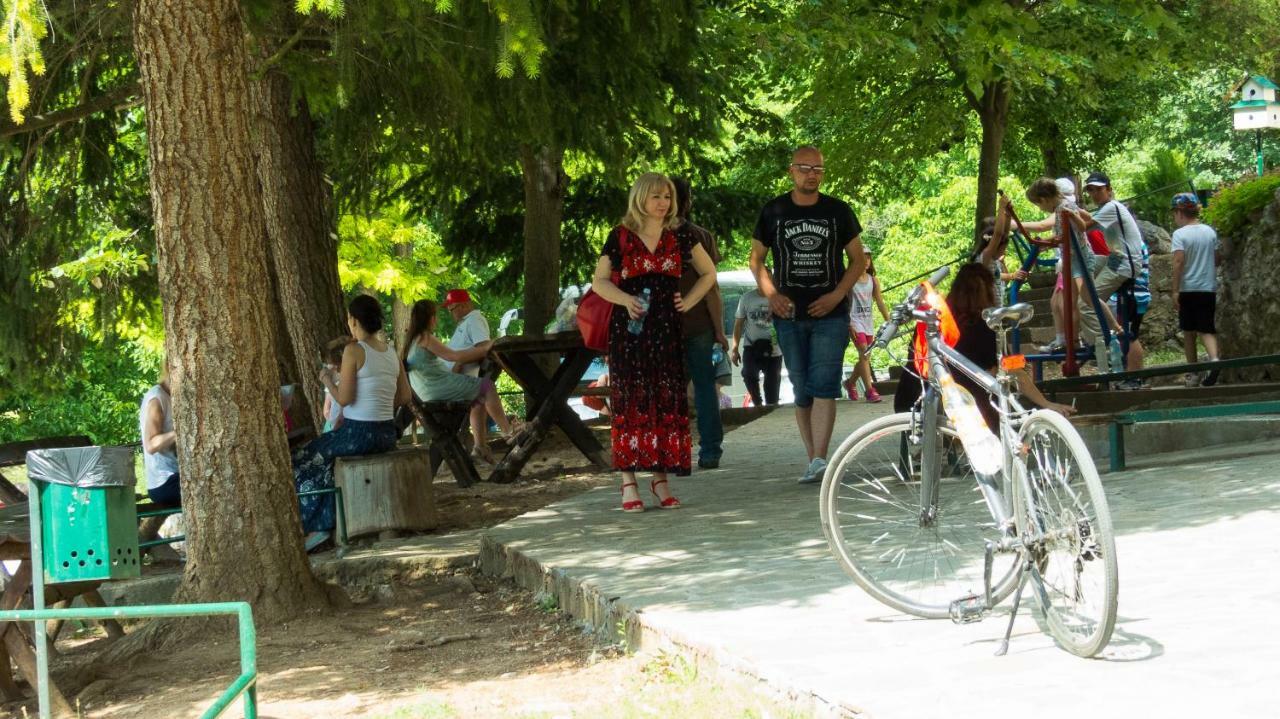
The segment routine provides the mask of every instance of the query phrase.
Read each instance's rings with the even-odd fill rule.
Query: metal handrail
[[[107,620],[184,617],[222,615],[236,615],[238,619],[241,671],[237,678],[202,715],[200,719],[212,719],[219,716],[242,694],[244,699],[244,715],[246,719],[257,719],[256,683],[258,678],[256,663],[256,634],[250,605],[245,602],[214,603],[120,607],[17,610],[0,611],[0,621],[34,622],[38,623],[50,620]],[[45,674],[38,679],[47,686],[48,676]],[[47,718],[46,708],[41,708],[41,716]]]

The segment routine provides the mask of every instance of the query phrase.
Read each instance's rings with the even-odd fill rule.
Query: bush
[[[158,359],[136,344],[125,342],[112,347],[95,344],[88,346],[67,365],[66,377],[61,377],[54,388],[16,388],[0,408],[0,443],[59,436],[87,435],[96,445],[126,444],[138,441],[138,414],[141,397],[154,382],[158,367]]]
[[[1269,203],[1275,200],[1276,193],[1280,188],[1280,173],[1272,172],[1261,177],[1247,180],[1222,188],[1214,195],[1210,204],[1204,214],[1204,219],[1215,228],[1220,236],[1234,235],[1244,229],[1251,221],[1251,216],[1265,208]]]
[[[1153,154],[1151,164],[1142,170],[1133,182],[1133,191],[1134,199],[1128,204],[1137,217],[1158,225],[1168,230],[1173,230],[1172,214],[1170,208],[1172,195],[1191,190],[1185,156],[1180,152],[1163,148]]]

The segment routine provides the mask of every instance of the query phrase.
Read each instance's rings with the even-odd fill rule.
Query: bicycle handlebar
[[[911,318],[911,313],[924,297],[925,284],[921,283],[914,288],[905,301],[894,307],[889,320],[881,326],[871,347],[882,349],[898,335],[899,326]],[[943,266],[933,273],[928,280],[928,285],[935,287],[947,277],[950,270],[948,266]]]

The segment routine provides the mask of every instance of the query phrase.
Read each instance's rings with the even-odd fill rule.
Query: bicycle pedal
[[[949,614],[952,621],[957,624],[966,624],[980,621],[988,615],[990,610],[982,595],[970,594],[952,601],[949,606]]]

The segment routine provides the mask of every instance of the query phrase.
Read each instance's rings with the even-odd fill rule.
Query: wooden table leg
[[[111,619],[107,619],[100,623],[106,632],[108,637],[112,639],[117,639],[124,636],[125,632],[122,626],[117,620]],[[86,606],[98,608],[106,607],[108,605],[97,589],[83,593],[82,597]]]
[[[595,355],[593,351],[581,348],[569,351],[553,375],[549,377],[527,354],[507,353],[499,355],[499,362],[530,396],[528,411],[529,423],[529,435],[500,462],[491,476],[491,481],[503,483],[513,481],[553,426],[559,426],[574,445],[592,462],[602,467],[607,465],[604,449],[566,402]]]
[[[0,639],[8,656],[17,666],[22,677],[33,689],[37,684],[37,676],[36,659],[32,641],[19,629],[16,623],[6,622],[0,625]],[[32,582],[30,560],[22,560],[0,600],[0,609],[9,610],[18,608],[24,601]],[[74,715],[71,707],[57,686],[50,680],[50,696],[54,716],[70,716]],[[16,690],[16,685],[10,676],[9,684]],[[4,680],[0,678],[0,687],[7,691],[7,687],[3,687]],[[13,699],[23,698],[20,694]]]

